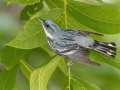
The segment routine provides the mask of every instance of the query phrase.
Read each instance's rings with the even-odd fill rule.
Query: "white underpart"
[[[110,52],[115,52],[111,50],[110,50]]]
[[[106,53],[109,55],[114,55],[112,53],[108,52]]]
[[[76,51],[77,50],[72,50],[72,51],[61,53],[64,55],[70,55],[75,53]]]
[[[53,37],[45,28],[43,24],[42,25],[47,36],[52,39]]]
[[[108,44],[108,46],[110,46],[115,47],[111,44]]]
[[[68,49],[63,48],[63,49],[54,48],[57,50],[61,52],[66,50]]]

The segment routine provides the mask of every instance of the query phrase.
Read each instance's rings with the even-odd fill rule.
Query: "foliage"
[[[6,70],[0,72],[0,90],[17,90],[15,86],[16,75],[17,71],[17,64],[19,64],[18,66],[29,81],[30,83],[30,90],[47,90],[48,86],[47,85],[49,82],[50,78],[55,71],[57,67],[57,65],[66,79],[67,79],[63,86],[60,87],[61,89],[66,90],[101,90],[99,87],[90,82],[80,78],[71,75],[70,69],[69,65],[67,68],[66,64],[67,60],[65,60],[61,57],[56,55],[47,44],[46,36],[40,22],[35,18],[39,17],[43,19],[48,19],[52,20],[58,24],[61,28],[74,28],[80,30],[96,31],[105,34],[116,34],[120,32],[120,11],[117,9],[109,6],[105,4],[100,0],[92,0],[91,2],[88,0],[81,0],[76,1],[72,0],[8,0],[8,4],[13,3],[11,2],[16,2],[20,4],[26,4],[25,8],[21,11],[20,15],[20,19],[23,20],[27,20],[27,23],[23,26],[24,30],[20,31],[16,37],[11,41],[7,43],[3,51],[2,50],[1,61],[6,67]],[[89,54],[90,59],[95,61],[98,62],[102,62],[112,66],[118,69],[120,69],[119,51],[119,47],[117,47],[117,58],[114,60],[94,51],[90,50],[90,56]],[[36,67],[32,64],[27,61],[27,56],[36,49],[41,51],[43,54],[44,58],[42,57],[44,61],[40,66],[40,64]],[[60,80],[63,77],[59,77]],[[80,1],[85,1],[83,2]]]

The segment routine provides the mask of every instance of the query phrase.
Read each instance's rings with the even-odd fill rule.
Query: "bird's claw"
[[[71,66],[73,64],[72,61],[69,61],[67,64],[67,66]]]

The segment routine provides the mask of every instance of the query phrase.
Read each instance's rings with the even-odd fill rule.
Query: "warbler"
[[[89,36],[91,35],[89,34],[100,35],[98,36],[103,36],[103,34],[101,34],[93,32],[79,30],[71,29],[61,29],[57,24],[50,20],[43,20],[39,18],[37,18],[42,24],[43,27],[49,44],[52,48],[57,54],[66,58],[73,61],[79,62],[85,64],[93,65],[96,66],[100,66],[100,64],[96,62],[90,60],[88,56],[89,54],[89,50],[87,49],[92,49],[109,57],[114,59],[116,55],[116,44],[112,42],[108,43],[106,42],[102,42],[95,40]]]

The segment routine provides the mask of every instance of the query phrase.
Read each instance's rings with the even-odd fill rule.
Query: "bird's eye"
[[[48,23],[46,26],[47,27],[49,27]]]

